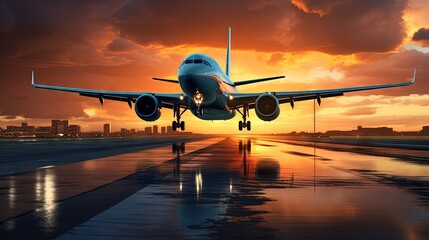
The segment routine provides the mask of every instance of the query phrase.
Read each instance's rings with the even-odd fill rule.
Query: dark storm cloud
[[[44,1],[15,0],[11,1],[3,1],[0,5],[0,13],[8,13],[0,18],[0,37],[1,41],[0,50],[0,59],[4,62],[22,62],[28,65],[42,66],[59,65],[70,65],[89,64],[92,62],[96,63],[104,61],[96,53],[97,43],[93,41],[106,32],[106,28],[110,27],[110,21],[108,17],[118,10],[122,5],[122,1]]]
[[[407,0],[345,0],[329,1],[329,4],[315,4],[317,1],[296,1],[292,4],[287,1],[270,1],[265,4],[257,4],[266,1],[248,1],[244,3],[240,1],[196,1],[192,0],[176,1],[132,1],[119,10],[114,16],[114,22],[123,37],[127,37],[143,45],[154,43],[158,43],[169,46],[184,44],[191,44],[224,47],[225,43],[225,34],[227,26],[233,26],[233,48],[238,49],[253,49],[265,51],[284,51],[315,50],[335,54],[345,54],[357,52],[380,52],[393,50],[401,43],[405,36],[405,30],[402,18],[403,11],[407,5]],[[307,4],[305,9],[297,7],[298,3]]]
[[[121,1],[49,1],[13,0],[0,2],[0,61],[5,62],[18,62],[33,66],[104,65],[115,64],[110,57],[103,54],[103,48],[113,51],[133,50],[128,40],[144,45],[155,43],[170,46],[188,44],[217,47],[225,47],[226,28],[230,25],[233,29],[233,48],[266,51],[290,51],[313,50],[334,54],[345,54],[359,52],[380,52],[393,50],[401,43],[405,36],[404,26],[402,20],[403,11],[407,4],[407,0],[345,0],[325,1],[295,0],[291,1],[270,0],[232,1],[227,0],[209,1],[184,0],[180,1],[171,0]],[[114,35],[105,36],[109,32]]]
[[[429,28],[421,28],[416,32],[415,32],[412,38],[412,40],[417,41],[429,41]]]

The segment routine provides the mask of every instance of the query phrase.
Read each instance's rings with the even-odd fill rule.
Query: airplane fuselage
[[[215,60],[206,55],[197,53],[189,56],[183,61],[178,71],[178,79],[181,87],[186,96],[191,99],[195,99],[199,93],[202,98],[201,107],[203,114],[199,114],[197,110],[198,107],[194,100],[191,105],[191,112],[197,117],[204,120],[225,120],[233,118],[236,114],[235,110],[231,109],[227,106],[228,94],[238,92],[233,83],[228,76],[224,73]]]

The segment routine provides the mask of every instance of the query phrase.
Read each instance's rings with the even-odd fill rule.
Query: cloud
[[[415,32],[412,38],[413,41],[423,42],[424,46],[429,46],[429,28],[421,28],[416,32]]]
[[[121,38],[117,38],[107,45],[107,47],[110,51],[117,52],[129,52],[138,48],[138,46],[130,41],[126,39]]]
[[[365,0],[344,0],[331,2],[327,4],[319,4],[320,8],[330,13],[321,18],[305,12],[286,1],[271,1],[249,11],[249,6],[239,1],[228,1],[224,0],[207,2],[186,0],[182,1],[132,1],[113,15],[115,28],[119,30],[121,35],[143,45],[158,43],[167,46],[190,44],[218,47],[225,47],[225,34],[227,26],[233,27],[233,49],[252,49],[262,51],[301,51],[314,50],[334,54],[347,54],[357,52],[379,52],[392,50],[401,44],[406,35],[402,16],[407,4],[407,0],[383,0],[379,1]],[[312,6],[318,4],[312,1]]]
[[[425,40],[429,40],[429,28],[421,28],[416,32],[415,32],[412,38],[412,40],[417,41]]]
[[[347,111],[342,114],[345,115],[349,115],[353,116],[358,115],[356,116],[368,115],[372,115],[376,113],[377,111],[377,109],[376,108],[368,107],[362,107],[358,108],[354,108]]]
[[[11,62],[34,66],[71,66],[92,64],[97,65],[112,64],[111,58],[104,56],[101,50],[116,36],[116,30],[112,26],[108,17],[119,9],[126,1],[110,1],[96,2],[74,1],[56,1],[36,2],[28,0],[17,0],[15,1],[7,1],[0,6],[2,12],[8,12],[5,24],[2,20],[0,36],[2,44],[0,44],[0,61],[5,62]]]
[[[322,17],[332,12],[335,7],[342,4],[346,3],[346,1],[328,1],[308,0],[291,0],[291,3],[301,10],[306,13],[315,13]]]
[[[9,120],[13,120],[17,118],[17,116],[12,115],[8,115],[3,118],[4,119]]]

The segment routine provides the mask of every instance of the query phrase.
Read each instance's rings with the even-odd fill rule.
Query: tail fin
[[[228,27],[228,34],[227,51],[226,68],[226,74],[229,78],[230,74],[230,60],[231,44],[231,29],[232,28]]]

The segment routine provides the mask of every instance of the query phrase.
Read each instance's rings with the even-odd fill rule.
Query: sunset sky
[[[429,0],[336,0],[328,1],[306,0],[263,0],[241,1],[222,0],[120,1],[60,1],[8,0],[0,2],[0,127],[27,122],[31,125],[48,126],[51,119],[69,119],[71,124],[80,124],[83,131],[101,130],[104,123],[111,123],[114,132],[123,127],[140,129],[156,124],[162,126],[170,125],[173,118],[172,110],[162,109],[162,117],[156,122],[143,122],[126,103],[107,100],[102,107],[97,99],[81,97],[77,94],[34,89],[30,84],[32,69],[36,74],[36,83],[62,86],[122,91],[181,92],[179,85],[153,81],[152,77],[177,79],[177,69],[186,56],[196,52],[207,54],[217,60],[220,66],[225,66],[227,27],[232,27],[232,53],[231,76],[233,81],[281,75],[287,76],[284,80],[243,86],[238,88],[240,92],[286,91],[348,87],[410,81],[413,69],[417,68],[417,80],[414,86],[353,93],[340,97],[323,100],[321,106],[317,108],[317,131],[325,131],[331,129],[343,130],[354,129],[358,124],[367,127],[388,126],[400,131],[420,130],[423,125],[429,125]],[[252,133],[265,133],[313,130],[313,101],[296,102],[294,111],[288,104],[282,105],[280,117],[272,122],[261,121],[251,109]],[[197,119],[189,112],[183,115],[188,131],[204,133],[238,133],[239,116],[229,121],[205,121]]]

